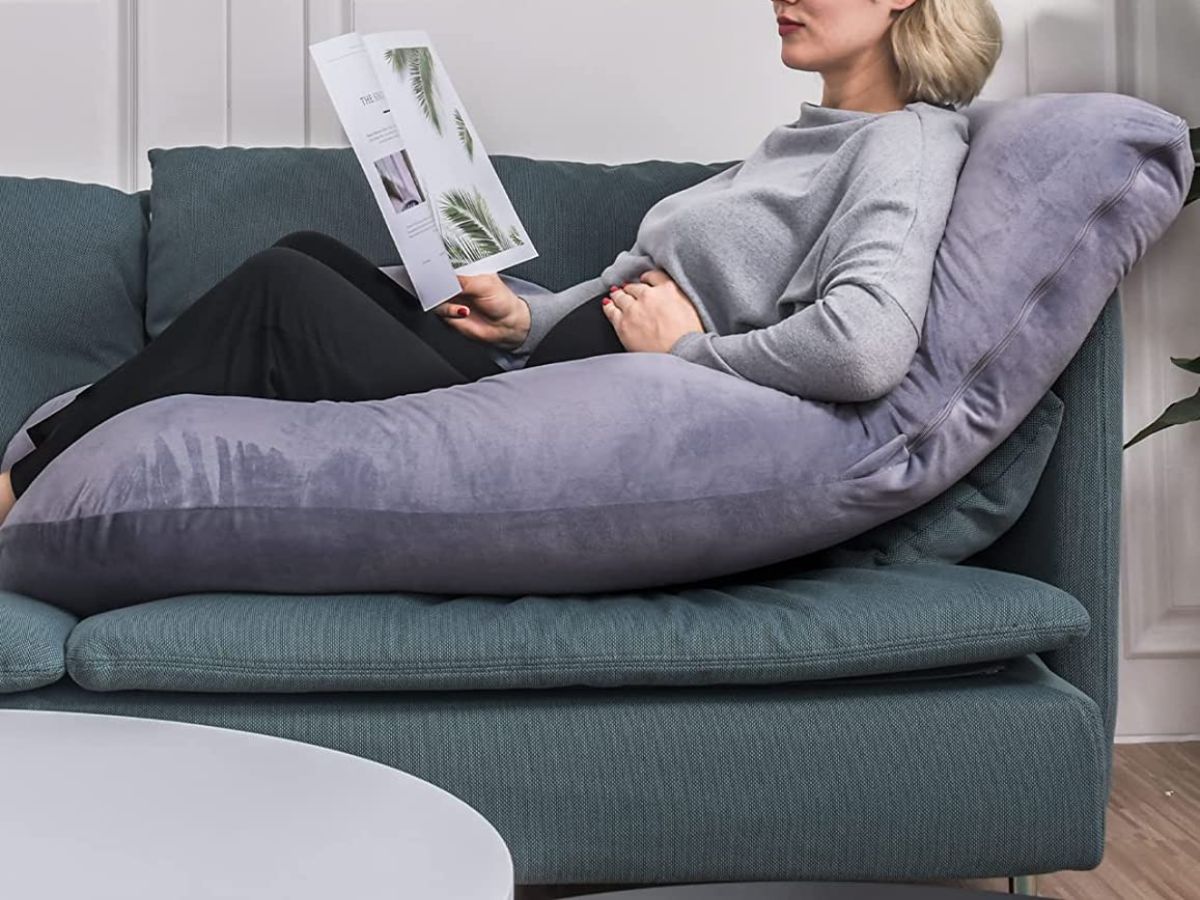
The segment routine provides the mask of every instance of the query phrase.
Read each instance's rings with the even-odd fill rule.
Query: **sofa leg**
[[[1013,876],[1009,878],[1009,894],[1022,895],[1036,897],[1038,896],[1038,879],[1036,875],[1028,875],[1024,876]]]

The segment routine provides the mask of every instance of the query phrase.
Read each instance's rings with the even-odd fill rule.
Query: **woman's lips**
[[[788,23],[786,24],[780,24],[778,29],[781,36],[785,36],[801,29],[804,26],[797,24]]]

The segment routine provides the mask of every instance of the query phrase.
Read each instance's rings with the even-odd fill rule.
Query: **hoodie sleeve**
[[[637,280],[645,272],[656,267],[653,260],[641,250],[636,240],[632,249],[620,253],[614,262],[598,276],[576,284],[562,291],[556,292],[525,282],[514,290],[526,303],[530,311],[530,330],[521,345],[508,352],[515,356],[526,356],[534,350],[550,330],[569,313],[590,299],[606,294],[612,285]]]

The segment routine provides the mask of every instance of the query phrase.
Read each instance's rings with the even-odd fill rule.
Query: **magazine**
[[[360,35],[353,31],[308,47],[404,265],[380,268],[417,297],[426,311],[462,292],[457,275],[492,273],[538,256],[428,35],[422,31],[391,31]]]

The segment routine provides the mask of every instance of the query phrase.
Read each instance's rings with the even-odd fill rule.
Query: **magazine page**
[[[426,311],[459,294],[462,290],[440,230],[430,197],[417,175],[410,150],[396,122],[359,34],[350,33],[309,46],[312,57],[401,257],[407,277],[405,285],[418,299]]]
[[[424,197],[428,200],[455,272],[466,275],[497,272],[538,255],[511,202],[428,34],[422,31],[392,31],[362,35],[366,51],[398,127]],[[411,265],[405,265],[411,278],[417,275]]]

